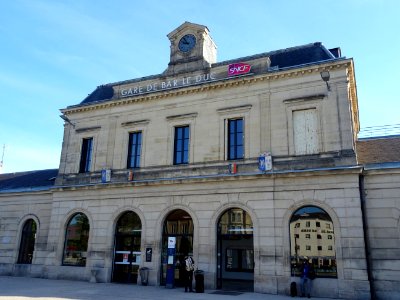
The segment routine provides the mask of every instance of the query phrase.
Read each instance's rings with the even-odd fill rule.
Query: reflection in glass
[[[244,153],[244,148],[243,143],[244,139],[243,124],[243,119],[232,119],[228,120],[228,130],[229,134],[228,139],[228,160],[241,159],[243,159]]]
[[[141,235],[141,221],[139,217],[136,213],[132,212],[127,212],[122,216],[121,216],[117,223],[116,232],[118,234]]]
[[[337,273],[336,262],[334,230],[333,223],[329,215],[323,209],[313,206],[307,206],[299,209],[292,216],[290,222],[291,261],[291,272],[298,276],[300,275],[300,268],[302,259],[306,258],[313,264],[317,277],[322,277],[337,278]]]
[[[225,267],[225,271],[230,272],[253,272],[254,268],[254,251],[251,249],[241,249],[227,248],[226,251]]]
[[[189,126],[183,126],[181,127],[175,127],[174,148],[174,163],[175,165],[182,164],[186,164],[190,161],[188,160],[189,148]]]
[[[249,234],[253,234],[253,224],[250,216],[243,210],[239,208],[233,208],[224,213],[221,217],[218,226],[219,233],[223,235],[230,234],[236,235]]]
[[[254,281],[254,254],[253,231],[253,223],[250,215],[245,210],[235,207],[227,210],[220,217],[217,224],[217,288],[232,290],[236,290],[239,288],[244,291],[253,291]]]
[[[90,228],[88,218],[82,213],[76,213],[70,220],[67,226],[66,231],[65,243],[63,259],[63,265],[78,266],[85,266],[86,264],[87,251],[89,234],[89,230]]]

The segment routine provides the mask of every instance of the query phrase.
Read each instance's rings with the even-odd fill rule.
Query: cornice
[[[357,89],[355,79],[354,69],[354,65],[352,60],[348,61],[347,74],[349,85],[349,95],[352,108],[353,120],[354,126],[355,124],[354,133],[356,139],[357,135],[360,129],[358,104]]]
[[[283,178],[316,177],[314,176],[329,176],[358,175],[362,173],[362,166],[349,166],[317,169],[295,170],[277,171],[261,173],[262,172],[231,174],[218,174],[180,177],[149,179],[129,181],[120,181],[105,183],[94,183],[70,185],[63,185],[55,186],[51,189],[55,192],[64,191],[96,190],[98,189],[121,188],[127,187],[126,188],[146,186],[146,187],[155,186],[181,184],[206,183],[224,182],[257,180],[261,179],[266,180],[271,180]]]
[[[232,87],[236,87],[246,85],[267,81],[272,81],[286,79],[295,78],[316,73],[319,73],[324,70],[336,70],[348,68],[349,80],[351,85],[355,87],[353,67],[352,64],[352,60],[347,59],[338,61],[323,63],[317,65],[307,66],[300,68],[282,70],[264,73],[252,76],[236,77],[232,77],[206,83],[199,85],[183,87],[172,90],[156,92],[149,94],[132,96],[121,99],[107,100],[100,102],[87,105],[63,109],[60,111],[66,115],[69,115],[75,113],[86,112],[96,110],[128,105],[135,103],[162,99],[185,95],[194,94],[209,91]],[[356,97],[356,93],[352,87],[351,91],[353,97]]]

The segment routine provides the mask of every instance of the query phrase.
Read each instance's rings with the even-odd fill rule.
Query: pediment
[[[208,33],[209,31],[207,27],[206,26],[188,22],[187,21],[174,30],[167,35],[168,38],[171,39],[176,38],[174,37],[179,36],[184,32],[189,32],[187,31],[195,32],[204,31]]]

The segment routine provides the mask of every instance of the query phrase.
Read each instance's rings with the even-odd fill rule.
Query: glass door
[[[173,263],[174,269],[174,286],[184,286],[184,270],[185,266],[184,259],[187,255],[193,256],[193,223],[189,214],[182,210],[175,210],[169,214],[164,224],[163,229],[161,263],[161,285],[166,285],[166,275],[169,262],[167,253],[168,247],[168,237],[175,237],[176,239],[175,254]]]
[[[254,281],[254,257],[253,234],[253,224],[250,216],[242,208],[231,208],[222,214],[217,225],[217,289],[240,291],[253,291]]]
[[[141,223],[139,218],[134,212],[128,212],[123,215],[118,222],[116,230],[115,239],[114,265],[113,274],[113,282],[130,283],[137,283],[139,267],[141,263]]]

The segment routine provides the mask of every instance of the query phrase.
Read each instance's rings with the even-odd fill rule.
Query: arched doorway
[[[19,251],[18,262],[16,263],[23,264],[31,264],[32,262],[33,255],[35,243],[37,227],[35,221],[32,219],[30,219],[25,222],[22,231],[20,246]]]
[[[166,277],[168,258],[167,252],[168,246],[168,237],[175,237],[176,241],[174,263],[175,268],[174,272],[174,282],[175,286],[184,286],[183,278],[184,262],[184,257],[188,255],[193,256],[193,222],[191,216],[183,210],[179,209],[171,212],[167,217],[163,225],[162,242],[161,267],[161,285],[166,285]]]
[[[123,283],[137,283],[138,273],[139,266],[141,262],[141,235],[142,227],[140,218],[136,213],[128,211],[124,213],[119,219],[116,226],[115,235],[115,245],[114,260],[112,281]]]
[[[223,213],[220,218],[217,225],[217,288],[226,290],[247,291],[254,291],[254,257],[253,234],[253,223],[249,214],[241,208],[231,208]]]

